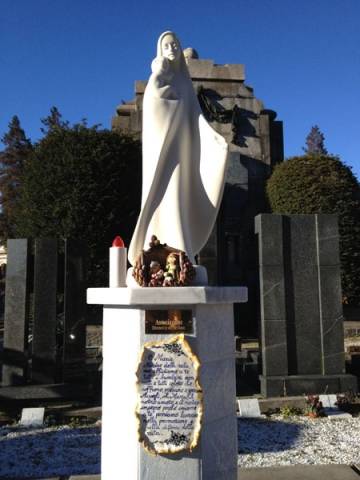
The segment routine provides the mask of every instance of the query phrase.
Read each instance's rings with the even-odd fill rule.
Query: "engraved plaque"
[[[198,373],[200,364],[183,335],[178,335],[169,339],[158,342],[149,342],[144,345],[137,373],[138,403],[136,412],[139,425],[139,440],[148,452],[158,454],[170,454],[186,450],[190,451],[197,445],[201,427],[202,411],[202,391],[199,384]]]
[[[180,333],[193,333],[192,310],[181,310],[173,309],[171,310],[146,310],[145,315],[145,334],[157,334]]]

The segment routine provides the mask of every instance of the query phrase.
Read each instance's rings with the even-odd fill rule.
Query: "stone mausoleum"
[[[205,117],[215,130],[227,140],[230,153],[224,195],[217,222],[208,243],[199,255],[199,263],[207,267],[210,285],[247,285],[249,289],[249,303],[235,306],[235,319],[241,315],[242,320],[236,326],[236,333],[245,336],[256,335],[259,316],[257,247],[254,229],[254,219],[256,214],[268,212],[265,195],[265,183],[274,165],[283,161],[283,129],[282,122],[276,119],[277,115],[273,110],[266,109],[262,101],[255,97],[253,89],[245,83],[245,72],[243,64],[232,64],[218,65],[212,60],[201,59],[193,48],[188,48],[184,52],[192,81]],[[112,121],[112,130],[131,133],[141,137],[142,125],[142,104],[146,81],[135,81],[135,98],[118,106]]]

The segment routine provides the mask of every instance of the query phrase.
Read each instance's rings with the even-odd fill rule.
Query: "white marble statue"
[[[152,235],[156,235],[161,242],[186,252],[190,260],[194,263],[194,257],[207,242],[215,222],[223,192],[228,149],[225,139],[211,128],[203,116],[189,74],[179,40],[173,32],[167,31],[160,35],[157,46],[157,55],[152,64],[152,72],[144,94],[143,109],[143,174],[141,210],[129,249],[129,262],[134,265],[136,257],[143,249],[147,249]]]

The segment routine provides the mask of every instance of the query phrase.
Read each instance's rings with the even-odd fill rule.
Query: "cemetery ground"
[[[352,415],[346,418],[311,418],[291,405],[297,405],[302,398],[296,397],[269,400],[267,414],[259,418],[238,418],[238,434],[239,444],[238,465],[240,478],[259,478],[251,477],[254,467],[264,475],[276,467],[298,466],[291,471],[295,474],[300,467],[326,465],[343,465],[352,466],[354,475],[360,459],[360,398],[353,399],[351,406]],[[0,413],[0,479],[66,479],[71,476],[94,475],[100,479],[101,407],[84,408],[80,406],[76,408],[72,405],[49,405],[45,410],[45,421],[43,427],[24,428],[19,424],[20,410],[8,410]],[[284,405],[279,409],[273,407],[277,400],[279,405]],[[331,478],[327,472],[326,479]]]
[[[349,480],[358,478],[360,470],[360,397],[356,396],[346,408],[352,414],[347,418],[311,418],[304,415],[304,397],[284,397],[260,401],[262,418],[238,418],[238,437],[239,441],[238,458],[239,476],[240,480],[299,479],[336,479]],[[100,480],[101,432],[101,408],[99,404],[91,405],[78,402],[58,403],[54,403],[31,405],[35,406],[45,406],[45,421],[42,427],[25,428],[20,425],[21,408],[17,406],[5,406],[0,402],[0,479],[17,480],[25,479],[80,480]],[[360,345],[360,335],[357,331],[345,337],[345,350],[355,352]],[[250,347],[257,348],[254,342]],[[22,403],[21,407],[29,406]]]

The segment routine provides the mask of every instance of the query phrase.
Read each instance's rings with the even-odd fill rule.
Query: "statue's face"
[[[180,57],[181,53],[180,46],[176,38],[171,34],[166,34],[168,35],[165,35],[161,42],[161,47],[162,55],[166,58],[171,62],[177,61]]]

